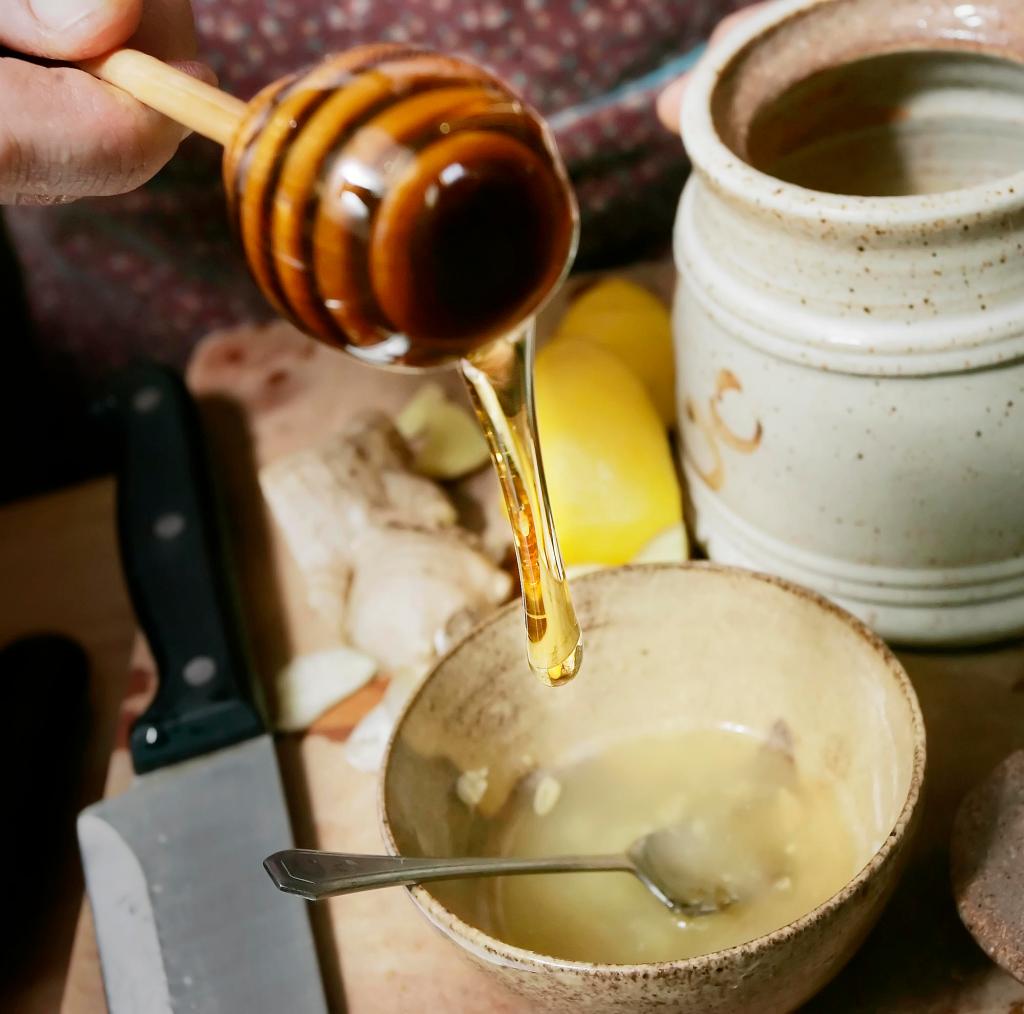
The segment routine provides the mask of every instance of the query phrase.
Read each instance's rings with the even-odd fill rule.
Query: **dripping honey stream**
[[[511,524],[519,569],[527,630],[527,650],[531,667],[552,686],[562,685],[576,676],[582,657],[582,636],[574,611],[550,513],[536,428],[532,386],[533,321],[518,334],[493,342],[464,360],[461,367],[481,425],[485,432]]]
[[[570,682],[581,665],[582,641],[551,516],[536,428],[532,384],[534,315],[567,272],[575,247],[578,219],[571,187],[549,132],[540,117],[492,75],[472,63],[408,47],[381,44],[359,47],[269,85],[248,104],[142,53],[122,49],[81,66],[178,122],[224,146],[224,175],[229,204],[251,271],[270,303],[309,335],[375,365],[414,368],[458,363],[486,437],[511,523],[524,605],[529,666],[551,687]]]

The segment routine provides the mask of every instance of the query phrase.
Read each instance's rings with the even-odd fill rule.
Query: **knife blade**
[[[159,684],[152,703],[131,729],[130,750],[137,778],[128,792],[85,809],[78,818],[78,837],[99,946],[105,988],[111,1014],[188,1011],[213,1014],[318,1014],[327,1010],[308,913],[267,883],[261,861],[292,838],[273,741],[267,730],[234,599],[197,412],[181,380],[159,367],[142,365],[124,373],[107,402],[122,440],[118,495],[118,530],[123,564],[132,601],[156,662]]]

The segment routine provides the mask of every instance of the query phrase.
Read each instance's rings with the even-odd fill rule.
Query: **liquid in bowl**
[[[685,824],[688,859],[700,879],[737,885],[738,900],[713,914],[684,917],[667,909],[633,876],[623,873],[561,874],[496,878],[447,887],[447,897],[458,897],[468,919],[485,932],[516,946],[559,959],[627,964],[685,959],[740,944],[777,929],[808,912],[842,888],[857,872],[856,834],[839,786],[825,774],[800,770],[784,745],[748,732],[726,728],[703,728],[615,741],[552,770],[533,773],[520,783],[497,814],[483,822],[480,834],[485,854],[516,856],[623,853],[635,839],[661,828]]]

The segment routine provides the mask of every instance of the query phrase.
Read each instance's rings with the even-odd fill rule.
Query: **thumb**
[[[678,133],[680,128],[680,117],[683,100],[690,76],[686,74],[670,83],[658,96],[656,106],[657,114],[663,125],[673,133]]]
[[[139,25],[142,9],[142,0],[0,0],[0,45],[26,54],[59,60],[79,60],[99,55],[126,41]]]

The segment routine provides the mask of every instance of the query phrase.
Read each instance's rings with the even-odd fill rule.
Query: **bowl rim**
[[[892,828],[865,864],[839,891],[792,922],[747,941],[703,954],[677,960],[640,963],[587,962],[560,958],[512,945],[460,919],[421,884],[406,888],[419,909],[433,925],[445,930],[462,949],[516,968],[629,978],[660,973],[698,973],[794,938],[846,904],[863,889],[888,862],[913,826],[921,803],[926,761],[926,731],[918,698],[906,670],[886,643],[862,621],[819,593],[775,575],[704,561],[629,564],[580,575],[571,585],[612,580],[619,572],[670,571],[705,573],[772,585],[834,616],[871,649],[900,690],[910,711],[913,746],[913,756],[907,795]],[[403,726],[436,672],[471,641],[483,635],[489,627],[522,607],[514,600],[476,624],[433,665],[404,706],[389,737],[378,783],[378,815],[384,844],[389,855],[401,855],[394,838],[386,805],[393,750]]]

